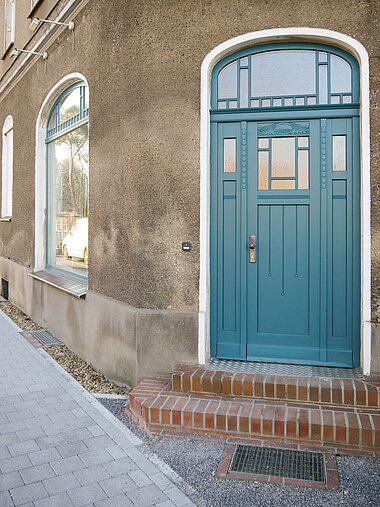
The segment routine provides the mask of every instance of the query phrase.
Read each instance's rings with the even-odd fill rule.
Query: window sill
[[[85,298],[87,290],[87,285],[83,283],[67,278],[61,275],[56,274],[46,270],[41,270],[41,271],[33,272],[28,275],[39,281],[46,283],[71,295],[78,298]]]
[[[11,216],[4,216],[6,217],[1,217],[0,220],[0,222],[10,222],[12,218]]]

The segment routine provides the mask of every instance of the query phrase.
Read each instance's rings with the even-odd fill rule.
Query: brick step
[[[134,419],[146,430],[166,430],[180,432],[205,433],[251,439],[275,440],[283,442],[319,445],[333,445],[353,449],[372,450],[380,448],[380,415],[367,408],[352,408],[330,407],[290,402],[239,398],[231,398],[215,395],[206,395],[171,391],[171,379],[156,379],[148,378],[140,382],[130,393],[129,409]]]
[[[173,391],[196,394],[217,395],[241,397],[253,399],[282,400],[286,401],[340,406],[367,407],[376,410],[380,408],[380,389],[369,380],[287,376],[283,375],[238,373],[223,371],[215,371],[198,368],[194,368],[173,372],[172,377],[172,387]]]

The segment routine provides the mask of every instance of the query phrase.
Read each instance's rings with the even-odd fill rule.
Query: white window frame
[[[4,0],[4,52],[6,52],[9,48],[15,41],[15,0]],[[10,14],[9,16],[8,5],[6,4],[10,4]],[[8,41],[7,34],[10,33]]]
[[[2,131],[2,188],[1,211],[1,219],[9,219],[12,215],[12,202],[13,180],[13,119],[10,114],[5,120]]]

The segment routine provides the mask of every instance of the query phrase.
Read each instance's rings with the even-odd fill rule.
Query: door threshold
[[[228,371],[244,373],[256,373],[276,375],[285,375],[311,377],[345,378],[352,379],[359,379],[363,378],[363,374],[361,368],[357,367],[351,368],[321,366],[315,366],[291,364],[274,363],[254,362],[230,360],[211,358],[205,365],[205,369],[220,371]]]

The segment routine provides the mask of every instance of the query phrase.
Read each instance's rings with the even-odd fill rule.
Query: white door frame
[[[360,69],[360,146],[361,168],[361,364],[364,374],[370,374],[371,356],[371,282],[370,207],[370,133],[369,110],[369,60],[367,51],[362,44],[347,35],[333,31],[305,27],[307,28],[283,28],[266,30],[244,34],[224,42],[212,50],[204,59],[201,70],[201,122],[200,145],[200,269],[199,302],[198,359],[200,364],[204,364],[210,356],[210,208],[210,119],[211,77],[213,66],[223,58],[244,48],[259,44],[292,41],[319,43],[338,47],[350,53],[357,59]]]

